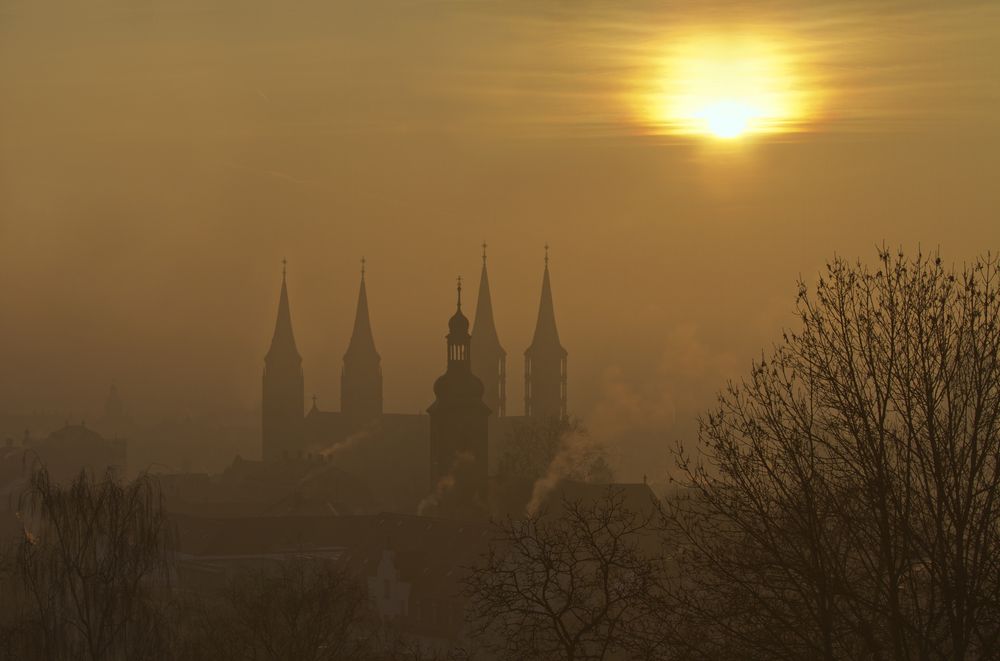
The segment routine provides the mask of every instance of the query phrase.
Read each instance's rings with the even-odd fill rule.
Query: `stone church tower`
[[[298,353],[293,334],[286,280],[286,272],[283,267],[277,319],[270,347],[266,355],[263,378],[262,417],[262,452],[264,460],[273,460],[301,451],[303,440],[304,384],[301,357]]]
[[[484,385],[471,370],[469,322],[461,311],[461,284],[459,280],[457,312],[450,318],[447,339],[447,371],[434,383],[435,401],[428,409],[430,420],[430,472],[432,495],[436,501],[433,514],[459,518],[479,518],[488,514],[488,417],[492,411],[483,403]]]
[[[487,269],[486,244],[483,243],[483,261],[480,284],[471,342],[471,364],[473,374],[481,380],[485,388],[483,400],[496,417],[504,417],[506,413],[506,352],[500,343],[494,320]]]
[[[383,378],[379,354],[376,349],[370,322],[365,280],[364,260],[362,260],[361,280],[352,335],[344,357],[341,378],[341,411],[348,418],[351,428],[357,429],[381,416],[383,412]]]
[[[525,352],[525,415],[537,418],[552,418],[563,419],[567,417],[567,351],[561,346],[556,325],[549,271],[548,245],[546,246],[545,263],[539,309],[532,343]]]

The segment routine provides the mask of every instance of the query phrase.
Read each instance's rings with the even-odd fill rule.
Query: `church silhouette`
[[[383,410],[383,373],[370,319],[363,261],[352,335],[342,361],[340,411],[321,411],[313,397],[312,407],[305,413],[303,361],[295,343],[288,289],[287,269],[283,266],[275,330],[265,360],[262,384],[262,456],[265,462],[288,460],[332,461],[384,488],[383,501],[403,512],[420,500],[431,513],[462,518],[475,517],[489,512],[488,475],[496,463],[498,446],[518,422],[567,418],[567,351],[561,346],[556,321],[546,245],[540,300],[532,342],[524,353],[524,415],[508,415],[506,403],[506,353],[500,341],[493,312],[485,246],[473,330],[462,310],[462,286],[458,283],[456,312],[448,322],[446,371],[433,383],[434,400],[427,410],[428,415],[387,413]]]

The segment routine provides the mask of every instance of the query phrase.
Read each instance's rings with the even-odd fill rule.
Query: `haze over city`
[[[531,337],[544,243],[550,244],[561,333],[574,358],[569,380],[573,411],[615,435],[635,425],[678,437],[725,379],[734,376],[791,321],[797,276],[811,280],[832,254],[870,256],[878,243],[940,249],[959,264],[996,239],[997,77],[996,7],[989,3],[679,3],[669,8],[655,3],[302,3],[291,9],[268,3],[105,2],[85,8],[69,2],[10,3],[3,10],[0,74],[6,92],[0,115],[0,271],[11,285],[0,292],[5,324],[0,360],[8,376],[0,387],[5,408],[94,414],[115,381],[136,414],[154,417],[258,407],[258,377],[273,315],[282,258],[288,258],[296,331],[305,360],[306,389],[328,403],[338,399],[339,358],[346,347],[361,256],[367,257],[373,323],[386,370],[386,407],[411,413],[427,407],[454,276],[476,277],[480,242],[488,241],[498,329],[511,357],[511,402],[520,400],[519,356]],[[682,134],[647,113],[678,45],[728,38],[766,44],[784,59],[812,104],[788,129],[731,145]],[[627,454],[657,450],[647,444],[618,451],[630,472]]]
[[[256,629],[234,615],[201,632],[223,587],[266,610],[279,594],[302,600],[304,585],[326,585],[344,626],[314,645],[293,631],[275,658],[403,659],[368,644],[389,632],[418,659],[998,658],[1000,566],[977,564],[1000,548],[995,506],[1000,420],[994,320],[1000,200],[1000,4],[984,0],[677,0],[370,0],[279,2],[272,0],[0,0],[0,539],[0,590],[64,585],[77,569],[53,557],[40,584],[30,554],[94,517],[86,533],[142,527],[145,558],[164,573],[135,580],[172,596],[147,612],[140,592],[114,602],[127,623],[165,622],[155,639],[184,642],[170,650],[108,630],[86,658],[214,658]],[[554,565],[551,558],[509,552],[553,540],[628,549],[621,621],[599,618],[576,637],[510,619],[522,607],[491,592],[507,577]],[[70,606],[47,613],[0,604],[0,658],[83,658]],[[139,505],[130,524],[114,520],[116,499]],[[595,537],[593,521],[611,521],[621,537]]]

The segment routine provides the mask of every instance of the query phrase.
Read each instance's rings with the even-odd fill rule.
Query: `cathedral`
[[[507,355],[499,339],[493,312],[484,244],[476,310],[472,326],[462,310],[462,281],[458,281],[456,311],[447,324],[445,372],[433,383],[433,398],[426,415],[387,413],[383,410],[383,375],[370,318],[363,263],[352,334],[342,361],[340,411],[320,411],[314,397],[311,408],[305,412],[303,361],[295,343],[286,271],[283,267],[275,330],[265,358],[262,388],[262,455],[265,462],[306,459],[334,463],[379,487],[382,506],[395,511],[413,510],[458,518],[475,518],[489,512],[488,476],[497,459],[497,447],[519,420],[567,418],[567,351],[562,347],[556,326],[547,245],[537,319],[532,342],[524,353],[524,415],[509,415],[506,396]]]

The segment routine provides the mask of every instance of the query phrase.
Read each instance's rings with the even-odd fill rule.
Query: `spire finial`
[[[361,276],[362,280],[364,280],[366,271],[366,258],[362,256],[361,261]]]
[[[487,249],[488,245],[484,239],[484,241],[481,246],[482,248],[482,258],[484,267],[485,267],[487,258]]]
[[[457,278],[457,304],[459,311],[461,308],[461,303],[462,281],[462,277],[460,274]]]
[[[546,243],[544,247],[545,253],[544,260],[546,269],[548,267],[549,259],[549,245]]]
[[[287,268],[287,259],[283,258],[282,262],[283,268],[282,267],[282,272],[283,282],[286,278]]]
[[[312,400],[313,408],[315,409],[317,406],[317,399],[318,399],[316,394],[313,394],[312,396]]]

